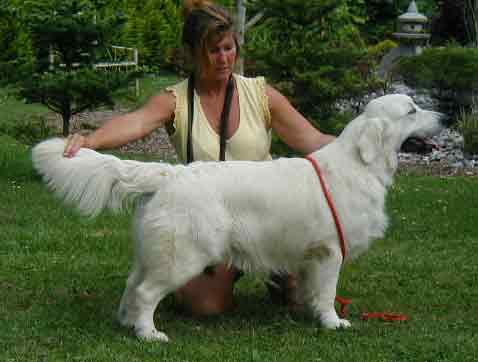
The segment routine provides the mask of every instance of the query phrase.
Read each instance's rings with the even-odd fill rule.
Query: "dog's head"
[[[365,108],[364,112],[347,126],[343,133],[343,137],[356,146],[361,162],[380,168],[381,167],[393,172],[397,166],[397,153],[405,141],[410,138],[423,141],[430,137],[439,133],[445,126],[445,118],[443,114],[436,112],[423,110],[415,104],[411,97],[405,95],[395,94],[383,96],[371,101]]]

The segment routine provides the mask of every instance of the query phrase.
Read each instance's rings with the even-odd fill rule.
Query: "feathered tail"
[[[115,211],[121,211],[126,202],[139,195],[157,191],[168,176],[177,173],[178,166],[173,166],[164,163],[142,162],[127,160],[122,160],[116,157],[99,153],[90,149],[82,148],[73,158],[64,158],[63,153],[66,142],[58,137],[40,143],[32,149],[32,158],[34,167],[43,177],[49,188],[68,203],[76,204],[82,215],[95,216],[107,207]]]

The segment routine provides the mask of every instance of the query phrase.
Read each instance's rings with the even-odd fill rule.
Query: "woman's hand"
[[[88,147],[87,137],[77,133],[78,134],[69,135],[66,140],[66,143],[64,151],[63,156],[69,158],[74,157],[81,147]]]

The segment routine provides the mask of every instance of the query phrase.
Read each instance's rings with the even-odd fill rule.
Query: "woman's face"
[[[233,71],[237,56],[237,50],[235,41],[232,33],[227,33],[220,37],[217,37],[208,43],[206,50],[209,63],[206,58],[202,61],[208,64],[202,64],[201,69],[201,77],[205,78],[208,80],[222,80],[229,79],[230,75]]]

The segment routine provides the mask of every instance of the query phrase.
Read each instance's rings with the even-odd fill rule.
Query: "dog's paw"
[[[344,319],[339,319],[339,324],[337,328],[343,328],[343,329],[351,327],[351,323],[348,320]]]
[[[141,340],[151,342],[160,342],[165,343],[169,342],[169,338],[166,334],[155,329],[148,329],[150,330],[143,329],[139,329],[135,328],[135,333],[137,337]]]
[[[348,320],[344,319],[340,319],[335,312],[322,313],[320,318],[322,326],[327,329],[343,329],[351,327],[351,323]]]

